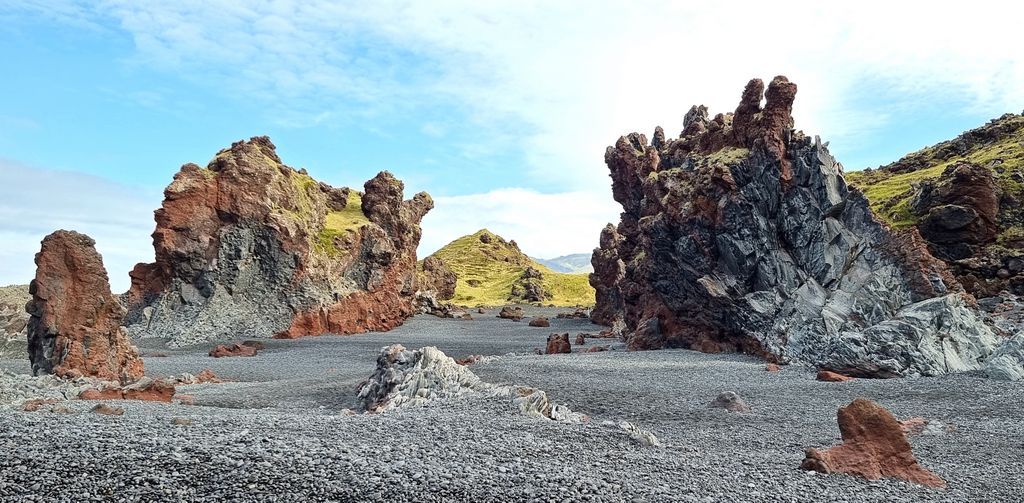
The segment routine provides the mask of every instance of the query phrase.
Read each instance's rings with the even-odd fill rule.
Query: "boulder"
[[[35,255],[36,275],[30,286],[31,301],[25,307],[31,317],[27,325],[29,357],[34,375],[49,374],[70,378],[85,376],[124,383],[134,382],[144,375],[143,362],[121,325],[124,309],[111,293],[107,274],[93,240],[87,236],[73,231],[60,230],[43,238],[41,251]]]
[[[709,408],[721,408],[731,412],[749,412],[752,410],[737,393],[729,391],[730,392],[724,392],[719,395],[709,404]]]
[[[535,317],[529,322],[529,326],[534,327],[550,327],[550,323],[547,317]]]
[[[585,334],[581,333],[576,336],[575,343],[575,345],[580,346],[585,344],[586,343],[586,339]]]
[[[382,413],[396,409],[421,406],[433,401],[449,400],[462,397],[487,396],[508,399],[524,414],[562,422],[583,422],[584,416],[572,411],[565,406],[551,402],[544,391],[524,386],[512,385],[494,385],[483,381],[470,370],[434,347],[426,347],[416,350],[409,350],[398,344],[382,348],[377,360],[377,368],[359,389],[358,396],[365,411],[373,413]]]
[[[554,354],[571,353],[571,347],[568,333],[563,334],[551,334],[548,336],[545,354]]]
[[[110,406],[110,405],[101,403],[93,407],[90,411],[96,414],[116,416],[120,416],[124,414],[124,409],[119,407]]]
[[[237,344],[225,345],[218,345],[209,351],[209,356],[216,358],[227,357],[253,357],[257,355],[258,351],[256,347],[235,343]]]
[[[748,83],[733,114],[720,114],[706,123],[696,107],[679,138],[648,142],[644,135],[631,132],[606,150],[605,160],[611,174],[613,196],[623,209],[620,223],[601,232],[601,247],[594,252],[591,281],[598,293],[591,320],[611,326],[611,332],[621,334],[631,351],[677,347],[709,352],[747,352],[778,363],[802,362],[850,375],[878,377],[937,374],[980,369],[998,342],[946,264],[933,256],[916,230],[896,231],[877,221],[863,195],[846,185],[841,165],[831,156],[825,143],[793,129],[792,109],[796,85],[780,75],[766,87],[757,78]]]
[[[364,184],[364,193],[330,187],[282,163],[268,137],[254,137],[219,152],[205,168],[186,163],[165,191],[163,206],[155,212],[156,229],[153,234],[156,262],[137,265],[131,273],[132,285],[128,295],[127,329],[134,335],[168,337],[172,347],[234,337],[270,337],[291,338],[326,333],[347,334],[394,328],[415,313],[416,251],[421,234],[419,222],[434,204],[425,192],[403,201],[403,183],[384,171]]]
[[[502,308],[497,316],[498,318],[509,319],[516,321],[520,321],[524,316],[522,308],[517,306],[515,307],[506,306]]]
[[[598,345],[587,348],[584,352],[587,353],[592,353],[610,351],[610,345]]]
[[[1007,340],[997,349],[993,355],[986,363],[983,370],[985,374],[990,378],[1010,381],[1019,381],[1024,380],[1024,333],[1020,333]]]
[[[945,482],[937,475],[919,465],[913,454],[900,423],[888,410],[869,400],[859,398],[838,411],[838,421],[843,444],[827,449],[808,448],[800,468],[823,473],[843,473],[859,476],[869,480],[876,480],[883,477],[897,478],[932,487],[945,487]]]
[[[824,382],[843,382],[852,380],[853,378],[845,375],[830,371],[826,370],[819,370],[816,376],[816,380]]]

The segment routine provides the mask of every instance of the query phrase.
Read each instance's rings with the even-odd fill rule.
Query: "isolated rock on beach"
[[[544,317],[537,317],[532,319],[529,323],[529,327],[550,327],[550,322],[548,318]]]
[[[749,412],[752,410],[737,393],[729,391],[730,392],[723,392],[712,401],[709,405],[710,408],[719,408],[724,409],[730,412]]]
[[[546,345],[545,354],[562,354],[571,353],[571,346],[569,340],[569,333],[560,334],[554,333],[548,336]]]
[[[414,313],[413,298],[416,290],[416,250],[420,237],[420,220],[434,205],[425,192],[403,202],[403,183],[384,171],[364,184],[364,193],[319,183],[303,171],[283,165],[268,137],[255,137],[218,152],[205,169],[193,164],[185,164],[165,191],[163,206],[155,212],[156,229],[153,235],[156,262],[137,265],[131,273],[132,285],[128,295],[128,329],[133,335],[169,337],[172,346],[233,337],[296,337],[326,333],[346,334],[394,328]]]
[[[252,357],[258,354],[258,347],[250,344],[237,344],[223,345],[218,345],[209,351],[209,356],[214,358],[231,357]]]
[[[838,420],[843,444],[827,449],[808,449],[800,468],[825,473],[845,473],[875,480],[885,477],[897,478],[932,487],[946,487],[945,482],[934,473],[920,466],[914,456],[901,424],[888,410],[869,400],[859,398],[838,411]]]
[[[497,316],[498,318],[509,319],[516,321],[521,321],[524,315],[522,308],[517,306],[515,307],[506,306],[502,308]]]
[[[30,286],[31,300],[25,308],[31,316],[28,325],[28,349],[33,375],[50,374],[70,378],[85,376],[124,383],[133,382],[144,376],[143,362],[121,326],[124,309],[111,293],[106,270],[92,238],[76,232],[60,230],[43,238],[41,250],[34,258],[37,266],[36,275]]]
[[[584,416],[573,412],[565,406],[550,402],[545,392],[531,387],[493,385],[480,380],[468,367],[461,365],[434,347],[425,347],[418,350],[408,350],[398,344],[382,348],[375,371],[360,389],[358,395],[365,411],[378,413],[397,408],[419,406],[433,400],[443,400],[475,395],[495,396],[511,400],[523,413],[558,421],[581,422]]]
[[[621,320],[623,336],[631,350],[683,347],[708,352],[748,352],[778,363],[798,361],[851,375],[877,377],[936,374],[979,369],[999,343],[945,263],[933,257],[916,231],[896,232],[876,221],[863,195],[847,186],[841,167],[822,142],[793,129],[792,109],[796,85],[780,75],[766,87],[756,79],[747,84],[735,113],[710,118],[696,106],[687,117],[680,138],[651,141],[636,132],[620,138],[604,155],[612,178],[613,196],[624,208],[619,226],[602,231],[600,248],[594,252],[592,282],[599,294],[591,319],[611,326]]]

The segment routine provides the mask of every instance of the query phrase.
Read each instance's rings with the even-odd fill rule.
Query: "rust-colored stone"
[[[853,378],[845,375],[830,371],[826,370],[819,370],[816,376],[816,380],[826,382],[843,382],[852,380]]]
[[[71,378],[86,376],[125,383],[134,381],[144,376],[143,362],[120,325],[124,312],[118,301],[111,293],[106,270],[91,238],[73,231],[59,230],[43,238],[41,250],[36,256],[36,277],[29,286],[32,299],[26,307],[31,317],[28,325],[30,358],[34,375],[53,373],[58,376]]]
[[[253,357],[257,355],[258,350],[254,347],[235,343],[237,344],[225,345],[219,345],[209,351],[208,355],[215,358],[228,357]]]
[[[914,456],[899,421],[886,409],[867,399],[859,398],[838,411],[838,421],[843,443],[838,446],[827,449],[808,448],[800,468],[825,473],[846,473],[874,481],[883,477],[897,478],[932,487],[945,487],[946,483],[936,474],[920,466]]]
[[[778,372],[782,369],[781,368],[778,364],[772,363],[768,363],[765,368],[766,371],[771,372]]]
[[[550,354],[571,353],[571,347],[568,333],[562,334],[552,334],[548,336],[545,354]]]
[[[529,326],[534,327],[550,327],[550,323],[547,317],[536,317],[529,322]]]

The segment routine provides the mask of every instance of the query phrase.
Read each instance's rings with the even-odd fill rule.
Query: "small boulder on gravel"
[[[520,321],[525,316],[521,307],[516,307],[504,306],[501,310],[497,316],[498,318],[509,319],[516,321]]]
[[[571,347],[568,333],[561,334],[553,333],[548,336],[545,354],[556,354],[571,353]]]
[[[823,473],[844,473],[859,476],[869,480],[875,480],[885,477],[896,478],[931,487],[945,487],[946,483],[936,474],[920,466],[915,458],[900,422],[886,409],[874,402],[863,398],[857,398],[847,406],[838,410],[838,422],[843,444],[827,449],[807,448],[801,469]]]
[[[545,317],[536,317],[529,322],[529,326],[534,327],[550,327],[550,321]]]
[[[768,372],[778,372],[782,369],[781,368],[778,364],[772,363],[768,363],[764,369]]]
[[[595,346],[588,348],[583,352],[587,353],[592,353],[609,351],[611,346],[607,345],[598,345],[600,346]]]
[[[572,312],[568,312],[558,313],[555,318],[564,319],[589,319],[590,315],[589,312],[582,308],[577,308]]]
[[[709,404],[709,408],[721,408],[731,412],[749,412],[752,410],[737,393],[730,391],[722,393],[714,400]]]
[[[124,409],[119,407],[115,407],[102,403],[98,404],[91,409],[91,412],[98,414],[116,416],[120,416],[124,414]]]
[[[192,420],[191,419],[176,417],[171,420],[171,425],[184,426],[190,425],[192,424]]]
[[[227,357],[252,357],[257,355],[258,349],[250,345],[236,344],[229,345],[219,345],[217,346],[209,352],[209,356],[216,358]]]
[[[834,372],[826,370],[819,370],[816,376],[816,380],[826,382],[843,382],[852,380],[854,378]]]
[[[583,333],[581,333],[576,336],[575,343],[577,346],[581,345],[585,345],[586,339]]]

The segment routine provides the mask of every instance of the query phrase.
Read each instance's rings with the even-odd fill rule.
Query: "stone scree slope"
[[[592,283],[598,293],[593,321],[616,327],[633,350],[679,347],[708,351],[745,351],[779,362],[801,361],[849,375],[879,377],[940,374],[981,368],[1001,341],[981,320],[973,303],[942,261],[934,259],[915,230],[896,232],[876,220],[862,194],[846,185],[841,166],[829,153],[826,144],[793,129],[792,107],[797,86],[780,75],[765,88],[759,78],[748,82],[736,112],[708,118],[707,107],[695,106],[685,115],[681,136],[670,140],[659,126],[651,140],[636,132],[620,138],[604,155],[612,178],[613,196],[623,207],[620,223],[601,232],[601,248],[594,251]]]

